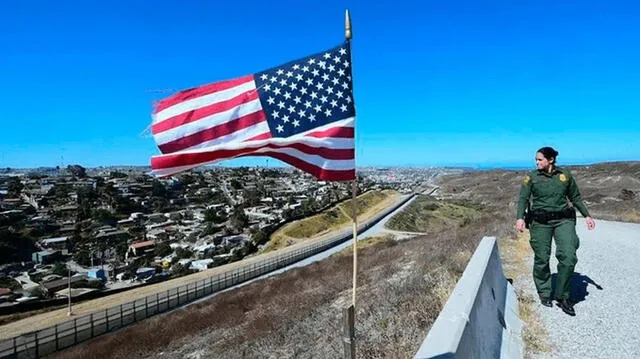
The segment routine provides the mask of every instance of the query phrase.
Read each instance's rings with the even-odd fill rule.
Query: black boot
[[[547,307],[553,307],[552,300],[548,298],[540,298],[541,304]]]
[[[563,299],[558,301],[558,306],[567,314],[571,316],[576,316],[575,311],[573,305],[570,301],[566,299]]]

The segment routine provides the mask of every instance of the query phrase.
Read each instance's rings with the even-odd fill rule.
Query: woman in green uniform
[[[556,165],[557,151],[550,147],[543,147],[536,152],[536,162],[537,168],[525,175],[521,188],[518,202],[516,228],[522,232],[527,226],[530,230],[530,243],[534,253],[533,278],[542,304],[552,308],[551,297],[552,293],[551,276],[549,265],[552,236],[555,240],[556,246],[556,257],[558,261],[555,299],[564,312],[570,315],[576,315],[569,297],[571,280],[577,261],[576,252],[579,246],[579,239],[575,230],[576,220],[575,208],[585,217],[588,230],[595,229],[595,224],[581,198],[579,189],[573,177],[569,171]],[[569,200],[574,206],[569,206]]]

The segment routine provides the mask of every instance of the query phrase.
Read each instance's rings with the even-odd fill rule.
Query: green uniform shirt
[[[568,169],[564,169],[560,167],[554,167],[553,172],[549,173],[542,171],[536,169],[527,174],[524,179],[520,192],[517,210],[517,219],[523,219],[525,210],[530,197],[532,200],[531,210],[559,211],[567,207],[567,197],[584,217],[590,217],[589,213],[581,198],[578,186]]]

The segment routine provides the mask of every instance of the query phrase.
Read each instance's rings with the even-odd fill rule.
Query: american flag
[[[267,156],[278,159],[314,176],[320,180],[337,181],[353,180],[355,176],[355,151],[354,144],[355,122],[355,111],[352,87],[351,54],[349,41],[338,46],[285,64],[268,70],[237,78],[213,83],[179,92],[156,103],[153,113],[152,133],[155,141],[162,154],[151,158],[152,175],[168,176],[200,166],[240,157],[253,156]]]

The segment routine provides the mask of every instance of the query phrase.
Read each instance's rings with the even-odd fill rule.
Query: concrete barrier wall
[[[481,241],[449,298],[414,358],[418,359],[437,358],[523,358],[521,330],[522,326],[518,315],[519,311],[517,299],[514,288],[506,279],[503,273],[496,237],[484,237]]]

